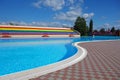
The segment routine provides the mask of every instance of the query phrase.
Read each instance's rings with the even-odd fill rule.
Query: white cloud
[[[61,12],[55,15],[54,19],[63,20],[70,21],[74,21],[76,18],[77,17],[81,15],[82,14],[82,10],[80,6],[79,8],[73,8],[65,12]]]
[[[66,0],[65,4],[66,2],[66,7],[69,9],[66,11],[57,13],[56,15],[55,13],[54,19],[61,20],[70,21],[74,22],[72,21],[75,21],[78,16],[81,16],[86,18],[90,18],[94,16],[94,13],[89,13],[83,14],[82,9],[82,7],[81,7],[84,2],[84,0]],[[67,5],[67,2],[69,2],[69,5]]]
[[[34,7],[35,6],[39,8],[42,6],[46,6],[52,8],[52,10],[60,10],[62,11],[58,11],[60,12],[53,14],[56,16],[52,17],[57,20],[60,20],[73,21],[79,16],[81,16],[86,18],[90,18],[95,15],[93,14],[95,13],[87,13],[83,14],[81,5],[84,3],[84,0],[39,0],[38,2],[34,3]],[[61,10],[65,7],[67,9],[65,11]]]
[[[31,25],[40,26],[47,26],[47,24],[43,22],[32,22]]]
[[[39,26],[50,27],[59,27],[63,25],[59,22],[32,22],[31,25]]]
[[[54,10],[58,10],[62,9],[63,5],[65,4],[64,1],[65,0],[45,0],[45,5],[52,7]]]
[[[31,22],[33,23],[29,23],[29,25],[34,26],[49,27],[71,27],[71,25],[69,24],[57,22]]]
[[[118,24],[112,24],[106,23],[101,26],[107,30],[108,28],[111,29],[114,25],[115,29],[120,29],[120,25]]]
[[[42,7],[40,6],[45,6],[50,7],[54,10],[58,10],[62,9],[65,3],[64,0],[40,0],[37,2],[33,3],[34,6],[38,8]]]
[[[119,20],[115,22],[119,23],[117,24],[120,24],[120,20]]]
[[[28,26],[35,26],[48,27],[59,27],[70,26],[72,26],[64,23],[56,22],[31,22],[29,23],[21,21],[9,21],[7,22],[0,22],[0,25],[11,25],[8,23],[13,23],[15,25]]]
[[[120,29],[120,25],[116,25],[115,27],[116,29]]]
[[[34,6],[38,8],[41,8],[39,7],[44,6],[52,8],[52,10],[60,10],[64,8],[66,5],[66,7],[75,6],[79,6],[84,3],[84,0],[38,0],[38,1],[33,3]]]
[[[0,22],[0,24],[5,25],[9,25],[11,23],[15,25],[28,25],[26,22],[22,21],[10,21],[6,22]]]
[[[69,2],[73,3],[77,2],[76,1],[80,3],[84,3],[84,0],[68,0]]]
[[[38,0],[37,2],[33,3],[34,6],[38,8],[47,7],[51,8],[52,10],[56,11],[53,15],[54,15],[53,18],[53,19],[58,20],[66,21],[71,22],[75,21],[78,16],[80,16],[88,19],[89,18],[93,17],[94,15],[94,13],[85,13],[85,15],[82,11],[82,5],[84,2],[84,0]],[[47,23],[41,22],[36,22],[36,24],[40,25],[47,26],[47,24]],[[48,24],[53,25],[54,24],[55,26],[55,23],[49,23]],[[58,11],[56,10],[60,10]]]
[[[84,3],[84,0],[78,0],[79,2]]]
[[[103,25],[107,27],[111,25],[109,23],[105,23],[105,24]]]
[[[85,7],[86,11],[89,7]]]
[[[39,2],[34,2],[33,5],[38,8],[40,8],[40,6],[42,2],[43,1],[37,1]]]
[[[92,17],[94,16],[94,13],[91,13],[89,14],[91,18]]]
[[[85,19],[90,18],[94,16],[94,13],[84,13],[83,16]]]
[[[102,16],[101,19],[107,19],[107,17],[106,16]]]
[[[84,19],[85,18],[88,18],[90,16],[88,15],[90,14],[87,13],[83,14]]]
[[[7,25],[7,22],[0,22],[0,25]]]
[[[74,0],[68,0],[72,5],[74,2]]]

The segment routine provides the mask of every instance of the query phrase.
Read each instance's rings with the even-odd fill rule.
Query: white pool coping
[[[63,69],[72,65],[79,62],[80,61],[84,59],[87,55],[87,50],[79,45],[78,47],[79,42],[80,43],[84,43],[95,42],[110,41],[115,41],[113,40],[95,40],[93,41],[89,41],[77,42],[73,44],[73,45],[77,47],[78,50],[76,54],[69,58],[55,63],[45,66],[36,68],[23,71],[9,74],[1,76],[0,75],[0,80],[28,80],[29,79],[38,77],[46,74],[49,73],[62,69]],[[119,38],[118,40],[120,40]]]
[[[33,78],[35,78],[39,76],[44,75],[48,73],[50,73],[58,70],[63,69],[76,63],[82,60],[87,56],[87,52],[86,49],[82,48],[84,47],[77,46],[79,45],[77,44],[81,42],[75,42],[77,43],[72,44],[77,47],[78,50],[76,54],[69,58],[55,63],[45,66],[31,69],[23,71],[13,73],[1,76],[0,75],[0,80],[27,80]]]

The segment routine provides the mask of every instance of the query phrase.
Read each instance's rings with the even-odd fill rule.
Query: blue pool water
[[[73,46],[72,45],[73,42],[84,41],[101,40],[109,40],[120,39],[120,37],[106,36],[96,36],[94,38],[92,37],[71,38],[46,38],[26,39],[0,39],[0,76],[3,75],[12,73],[25,70],[34,68],[47,65],[53,63],[63,60],[72,56],[77,52],[77,49]]]

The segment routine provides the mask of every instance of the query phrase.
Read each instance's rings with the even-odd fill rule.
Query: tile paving
[[[61,70],[59,70],[55,72],[50,73],[36,78],[30,79],[31,80],[120,80],[120,40],[116,41],[111,41],[97,42],[83,43],[79,43],[79,45],[87,49],[88,53],[87,57],[83,60],[71,66]]]

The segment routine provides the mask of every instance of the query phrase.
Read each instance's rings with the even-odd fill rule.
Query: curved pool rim
[[[27,70],[22,71],[9,74],[8,74],[1,76],[0,75],[0,80],[26,80],[40,76],[45,75],[45,74],[53,72],[58,70],[63,69],[72,65],[84,59],[87,55],[87,50],[84,48],[80,46],[77,45],[80,43],[84,43],[82,42],[76,42],[71,44],[77,48],[77,52],[72,56],[64,60],[54,63],[50,64],[46,66],[35,68]]]
[[[9,74],[1,76],[0,75],[0,80],[28,80],[29,79],[38,77],[46,74],[49,73],[62,69],[63,69],[72,65],[79,62],[80,61],[84,59],[87,55],[87,50],[79,45],[77,44],[83,43],[98,42],[111,41],[115,41],[120,40],[120,39],[115,39],[117,40],[101,40],[87,41],[77,42],[73,43],[73,47],[74,46],[78,49],[77,54],[76,52],[74,56],[73,54],[73,56],[69,58],[55,63],[45,66],[31,69],[19,72]]]

